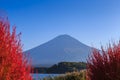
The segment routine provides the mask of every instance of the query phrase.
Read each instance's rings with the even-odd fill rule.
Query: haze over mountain
[[[50,66],[59,62],[67,61],[68,62],[73,62],[86,61],[86,59],[91,52],[92,48],[82,43],[76,39],[68,35],[62,35],[58,36],[55,38],[41,45],[31,49],[25,52],[25,53],[29,53],[29,54],[32,59],[32,65],[35,66]]]

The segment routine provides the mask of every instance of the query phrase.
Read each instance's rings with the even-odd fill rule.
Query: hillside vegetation
[[[54,65],[48,68],[42,67],[40,67],[34,68],[34,71],[37,71],[39,73],[50,73],[59,74],[63,74],[67,72],[79,71],[85,69],[86,69],[86,63],[84,62],[61,62],[59,63]]]

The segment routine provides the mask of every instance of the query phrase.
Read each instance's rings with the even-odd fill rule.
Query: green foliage
[[[86,63],[84,62],[61,62],[59,63],[54,65],[48,68],[42,67],[38,67],[34,68],[34,71],[36,71],[37,69],[38,73],[56,73],[54,74],[58,73],[56,74],[62,74],[68,72],[79,71],[85,69],[86,69]]]
[[[86,63],[82,62],[60,62],[60,64],[59,62],[57,66],[56,64],[49,68],[48,68],[47,72],[49,73],[53,72],[51,73],[64,73],[68,72],[79,71],[83,69],[86,69]]]
[[[67,73],[65,75],[55,76],[57,77],[52,77],[50,76],[43,79],[44,80],[86,80],[86,72],[87,71],[83,70],[79,72],[75,72]]]

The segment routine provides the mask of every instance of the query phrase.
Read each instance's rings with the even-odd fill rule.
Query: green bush
[[[57,77],[52,77],[50,76],[43,79],[44,80],[86,80],[86,72],[87,71],[83,70],[79,72],[66,73],[65,75],[55,76]]]

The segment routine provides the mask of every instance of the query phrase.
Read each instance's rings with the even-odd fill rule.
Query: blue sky
[[[22,42],[24,45],[23,49],[26,50],[32,48],[50,40],[55,37],[62,34],[66,34],[70,35],[74,37],[80,41],[90,46],[94,46],[95,47],[100,48],[101,44],[104,46],[112,40],[117,41],[120,39],[120,0],[0,0],[0,12],[4,12],[0,14],[1,15],[4,13],[6,15],[7,15],[11,23],[11,25],[16,25],[17,27],[17,32],[22,32],[22,37],[21,35]]]

